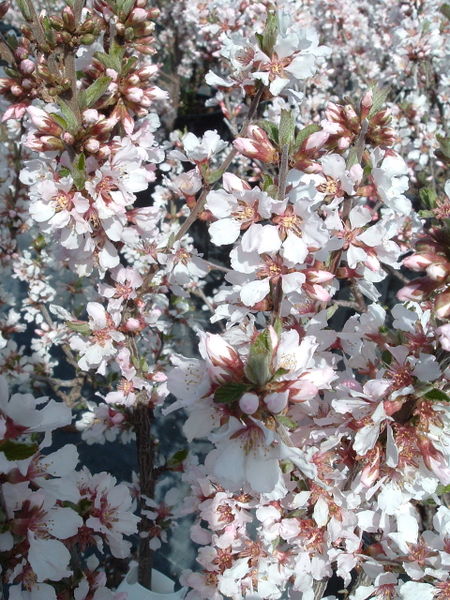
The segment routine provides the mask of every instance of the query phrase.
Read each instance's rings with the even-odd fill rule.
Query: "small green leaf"
[[[219,403],[229,404],[238,401],[246,391],[252,387],[247,384],[242,383],[238,382],[228,382],[216,389],[214,396],[214,402]]]
[[[107,90],[109,85],[112,80],[111,77],[104,76],[100,77],[85,90],[80,93],[80,102],[83,108],[89,108],[93,106],[101,97]]]
[[[260,46],[262,50],[267,56],[271,57],[273,53],[274,47],[276,43],[279,29],[278,18],[276,12],[270,12],[267,16],[265,27],[264,31],[261,38],[259,38]]]
[[[81,152],[75,159],[73,163],[72,173],[72,177],[77,190],[81,191],[84,187],[86,179],[85,166],[85,155]]]
[[[78,120],[76,116],[70,107],[65,101],[60,98],[57,98],[57,102],[60,108],[63,117],[67,124],[67,130],[71,132],[75,132],[79,129],[79,124]]]
[[[51,118],[61,127],[66,131],[70,128],[69,127],[67,122],[62,116],[55,113],[50,113]]]
[[[441,485],[439,485],[437,489],[437,494],[439,495],[446,494],[450,493],[450,485],[445,486]]]
[[[38,444],[28,445],[30,444],[21,443],[10,440],[5,440],[0,443],[0,451],[4,453],[7,459],[11,461],[16,460],[22,460],[26,459],[30,457],[37,452],[38,448]]]
[[[386,365],[390,365],[392,361],[392,357],[391,353],[387,350],[384,350],[381,355],[382,360]]]
[[[298,424],[291,418],[286,415],[276,415],[276,420],[282,425],[288,428],[289,429],[296,429],[298,428]]]
[[[289,372],[288,370],[281,367],[282,368],[277,369],[277,370],[272,377],[273,380],[275,380],[280,377],[288,373]]]
[[[131,10],[135,3],[135,0],[121,0],[123,1],[117,3],[117,12],[119,13],[119,17],[123,20],[125,20],[128,16]]]
[[[290,146],[293,140],[295,131],[295,118],[292,112],[288,110],[282,110],[281,113],[279,127],[279,144],[281,148],[285,146]]]
[[[298,132],[295,139],[294,146],[295,150],[297,150],[308,137],[312,134],[318,131],[321,131],[321,127],[315,124],[310,124]]]
[[[31,12],[27,4],[24,0],[17,0],[17,4],[25,20],[29,22],[32,22],[33,20]]]
[[[437,155],[445,161],[448,162],[450,161],[450,137],[446,137],[439,135],[435,135],[440,147],[437,151],[436,150]]]
[[[433,209],[436,205],[437,195],[435,191],[431,188],[421,188],[419,191],[419,195],[421,202],[426,209]]]
[[[446,393],[441,390],[434,388],[424,394],[424,397],[430,400],[437,401],[439,401],[450,402],[450,398]]]
[[[446,18],[450,20],[450,4],[448,4],[446,3],[441,6],[439,10]]]
[[[278,135],[278,128],[276,124],[270,121],[266,120],[261,120],[257,122],[258,126],[266,132],[268,136],[271,141],[278,145],[279,140]]]
[[[66,326],[70,328],[72,330],[83,335],[90,335],[91,331],[88,323],[87,322],[79,321],[66,321]]]
[[[173,468],[177,467],[187,458],[188,454],[188,449],[186,448],[176,452],[170,457],[168,459],[166,463],[166,467],[174,469]]]
[[[247,363],[245,369],[245,373],[249,380],[257,385],[262,386],[270,380],[271,376],[270,367],[272,359],[272,351],[273,351],[270,333],[268,328],[260,333],[250,347]]]
[[[369,120],[376,114],[380,111],[384,104],[390,92],[390,88],[386,87],[382,88],[382,87],[375,86],[372,90],[373,98],[372,102],[372,106],[368,115]]]

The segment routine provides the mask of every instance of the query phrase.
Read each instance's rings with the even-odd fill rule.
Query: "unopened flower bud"
[[[442,281],[446,279],[447,275],[447,270],[445,265],[441,263],[435,263],[427,267],[426,272],[428,276],[432,279],[436,281]]]
[[[94,154],[98,152],[100,148],[100,142],[96,139],[94,138],[90,138],[85,142],[84,147],[87,152],[92,153]]]
[[[94,43],[94,42],[97,38],[98,37],[93,34],[89,34],[89,33],[81,36],[79,39],[82,45],[90,45]]]
[[[82,121],[84,125],[91,125],[95,123],[99,120],[99,114],[97,110],[93,109],[88,109],[82,112]]]
[[[139,103],[143,97],[144,93],[143,89],[136,87],[131,87],[126,90],[125,97],[131,102]]]
[[[286,408],[288,401],[288,392],[275,392],[268,395],[264,400],[267,407],[269,411],[275,414],[279,413]]]
[[[125,329],[130,332],[137,332],[143,329],[143,325],[139,319],[130,317],[126,321],[124,325]]]
[[[72,134],[68,132],[64,132],[62,136],[63,141],[68,145],[73,145],[74,141],[74,137]]]
[[[22,95],[24,91],[22,87],[17,84],[13,84],[10,89],[10,91],[14,96],[18,97]]]
[[[0,19],[2,19],[10,8],[10,4],[9,0],[1,2],[0,3]]]
[[[129,15],[127,19],[127,22],[131,24],[136,24],[145,22],[147,19],[147,10],[144,8],[134,8]]]
[[[314,151],[318,150],[324,146],[327,141],[329,137],[329,133],[322,131],[315,132],[308,136],[304,143],[302,145],[302,150],[308,152]]]
[[[279,155],[277,151],[270,141],[265,131],[255,125],[248,127],[247,134],[248,132],[249,137],[237,137],[233,143],[234,147],[242,154],[250,158],[258,159],[265,163],[273,163],[278,162]]]
[[[111,149],[106,145],[105,145],[101,147],[97,153],[98,158],[102,159],[106,159],[110,156],[111,152]]]
[[[365,119],[368,115],[373,105],[373,95],[372,90],[368,90],[364,95],[361,100],[360,109],[360,113],[361,119]]]
[[[449,318],[450,316],[450,292],[446,292],[438,295],[435,301],[435,311],[437,316],[442,319]]]
[[[239,402],[239,406],[243,413],[251,415],[255,413],[259,406],[259,399],[257,395],[253,393],[244,393]]]
[[[52,136],[40,136],[39,140],[42,146],[42,150],[44,151],[65,150],[64,144],[62,140],[56,137]]]
[[[27,59],[20,61],[20,69],[22,73],[27,74],[32,74],[36,67],[34,62],[28,59]]]
[[[62,18],[64,23],[65,29],[69,31],[70,32],[74,32],[76,27],[76,23],[74,14],[73,9],[69,6],[65,6],[62,12]]]

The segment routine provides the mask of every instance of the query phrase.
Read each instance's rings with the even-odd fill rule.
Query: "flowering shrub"
[[[152,558],[179,517],[192,515],[190,532],[198,568],[180,573],[189,599],[323,599],[446,600],[450,599],[450,389],[449,385],[450,317],[450,142],[447,136],[449,5],[433,0],[384,3],[318,0],[269,2],[106,0],[60,2],[50,8],[27,0],[3,1],[0,8],[8,33],[0,39],[3,160],[0,170],[1,270],[0,303],[0,549],[2,582],[10,600],[125,600],[107,566],[114,559],[137,557],[139,582],[150,590]],[[131,484],[80,465],[76,446],[59,442],[69,430],[88,445],[136,441],[138,473]],[[180,440],[169,440],[170,454],[159,453],[157,438],[164,415],[184,409],[185,449]],[[181,471],[177,485],[185,491],[182,503],[173,487],[163,495],[157,487],[157,477]],[[195,116],[208,123],[189,132],[182,122]],[[190,452],[196,439],[207,442],[202,456]],[[220,116],[220,126],[210,127],[208,119]]]

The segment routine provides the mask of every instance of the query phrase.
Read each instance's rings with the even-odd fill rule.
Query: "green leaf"
[[[306,139],[312,134],[318,131],[321,131],[321,127],[315,124],[310,124],[298,132],[295,139],[294,147],[296,151]]]
[[[381,355],[382,360],[386,365],[390,365],[392,361],[392,357],[391,353],[387,350],[384,350]]]
[[[439,9],[442,14],[448,19],[450,20],[450,4],[443,4]]]
[[[446,494],[450,493],[450,485],[445,486],[441,485],[439,485],[437,489],[437,494],[439,495]]]
[[[88,323],[87,322],[79,321],[66,321],[66,326],[70,328],[72,330],[83,335],[90,335],[91,331]]]
[[[276,12],[272,12],[267,15],[264,31],[262,35],[259,39],[261,49],[265,53],[270,57],[272,56],[274,47],[276,43],[279,28],[278,19]]]
[[[112,80],[111,77],[104,76],[100,77],[85,90],[80,93],[80,102],[83,108],[88,108],[92,107],[107,90],[109,85]]]
[[[270,121],[266,120],[261,120],[257,122],[257,125],[266,132],[269,137],[269,139],[273,142],[278,145],[279,140],[278,135],[278,128],[276,124]]]
[[[63,117],[67,124],[67,130],[70,132],[75,132],[79,129],[79,124],[78,120],[76,116],[70,107],[65,101],[60,98],[57,98],[57,102],[60,108]]]
[[[429,210],[422,210],[418,211],[418,213],[421,218],[433,218],[435,215],[433,211]]]
[[[296,429],[298,428],[298,424],[291,418],[286,415],[276,415],[276,420],[282,425],[288,428],[289,429]]]
[[[68,131],[69,127],[67,122],[62,116],[55,113],[50,113],[51,118],[62,128],[67,131]]]
[[[251,344],[247,363],[245,369],[245,373],[249,380],[259,386],[262,386],[270,380],[271,376],[270,367],[272,359],[272,354],[273,350],[270,333],[268,329],[266,329],[258,335],[254,342]]]
[[[122,63],[125,51],[125,49],[116,43],[113,43],[110,49],[108,54],[102,53],[95,53],[95,57],[107,68],[110,68],[114,70],[118,73],[122,73]]]
[[[436,139],[437,139],[440,147],[439,148],[436,152],[440,158],[442,158],[444,161],[449,162],[450,160],[450,137],[445,137],[440,135],[436,135]]]
[[[274,380],[288,373],[289,372],[288,370],[281,367],[273,374],[272,379]]]
[[[125,20],[128,16],[133,6],[134,6],[135,0],[122,0],[117,3],[117,12],[119,13],[119,17],[123,20]]]
[[[73,163],[72,173],[72,177],[77,190],[81,191],[84,187],[86,179],[85,166],[85,155],[81,152],[75,159]]]
[[[384,104],[390,92],[390,88],[386,87],[382,88],[382,87],[375,86],[372,90],[373,97],[372,106],[368,115],[369,121],[374,115],[380,111]]]
[[[424,397],[430,400],[437,401],[439,401],[450,402],[450,398],[446,393],[441,390],[434,388],[424,394]]]
[[[26,459],[30,457],[37,452],[38,448],[38,444],[28,445],[30,444],[21,443],[10,440],[5,440],[0,443],[0,451],[4,453],[7,459],[11,461],[16,460],[22,460]]]
[[[279,144],[281,148],[285,146],[289,146],[293,140],[295,131],[295,118],[292,112],[288,110],[282,110],[281,113],[279,127]]]
[[[358,163],[357,149],[353,146],[349,151],[349,152],[346,163],[346,168],[349,169],[353,166]]]
[[[246,391],[252,387],[247,384],[242,383],[238,382],[228,382],[216,389],[214,396],[214,402],[219,403],[229,404],[238,401]]]
[[[27,4],[24,0],[17,0],[17,4],[25,20],[29,22],[32,22],[33,20],[31,12]]]
[[[187,458],[188,454],[188,449],[186,448],[176,452],[170,457],[168,459],[166,463],[166,467],[174,469],[173,468],[177,467]]]
[[[419,191],[419,195],[421,202],[427,209],[433,209],[436,205],[437,195],[435,191],[431,188],[421,188]]]

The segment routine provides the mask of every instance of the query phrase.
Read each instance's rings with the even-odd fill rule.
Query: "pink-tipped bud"
[[[436,329],[436,333],[439,337],[439,342],[443,349],[449,352],[450,352],[450,323],[448,323]]]
[[[127,22],[131,24],[137,24],[145,22],[147,19],[147,10],[144,8],[134,8],[131,12],[127,19]]]
[[[317,151],[325,145],[329,137],[329,133],[328,133],[324,130],[312,133],[305,141],[302,145],[302,151],[309,153],[313,151]]]
[[[11,94],[17,97],[20,97],[24,92],[23,88],[20,85],[16,84],[12,84],[10,90]]]
[[[62,132],[62,128],[43,110],[34,106],[28,106],[27,112],[33,124],[41,133],[45,133],[52,136],[59,136]]]
[[[439,263],[435,263],[428,266],[426,270],[427,275],[433,280],[440,282],[445,280],[447,276],[447,269],[445,264]]]
[[[209,361],[214,367],[221,367],[228,370],[233,370],[240,371],[242,364],[240,358],[236,350],[219,335],[215,334],[205,333],[206,334],[201,334],[199,347],[200,353],[204,359]]]
[[[68,145],[73,145],[74,141],[74,137],[72,134],[68,132],[64,132],[62,136],[63,141]]]
[[[446,459],[440,451],[436,449],[431,440],[421,435],[418,439],[418,446],[425,464],[434,474],[439,479],[443,485],[450,485],[450,469]]]
[[[308,294],[308,296],[315,300],[323,302],[328,302],[331,298],[329,293],[324,287],[320,286],[322,285],[305,283],[303,286],[304,291]]]
[[[361,482],[365,487],[369,487],[373,485],[377,480],[379,476],[380,472],[380,449],[378,445],[369,453],[367,463],[362,470],[361,475]]]
[[[265,163],[273,163],[277,162],[279,156],[277,151],[270,141],[265,131],[255,125],[248,127],[247,133],[248,133],[250,137],[237,137],[233,144],[238,151],[245,156],[259,160]]]
[[[140,88],[136,87],[131,87],[126,90],[125,95],[125,96],[130,102],[139,103],[142,99],[144,95],[144,90]]]
[[[259,399],[257,395],[253,393],[244,393],[239,402],[239,406],[243,413],[251,415],[255,413],[259,406]]]
[[[372,90],[368,90],[362,97],[360,107],[361,119],[365,119],[368,115],[373,105],[373,95]]]
[[[289,393],[287,392],[274,392],[265,397],[264,401],[269,411],[275,414],[277,414],[284,410],[287,406]]]
[[[98,122],[100,116],[97,110],[93,109],[88,109],[82,112],[82,120],[84,125],[92,125]]]
[[[305,274],[308,282],[315,284],[318,284],[330,281],[336,276],[332,273],[324,270],[313,269],[309,269],[305,271]]]
[[[52,136],[41,136],[39,139],[41,151],[47,151],[64,150],[65,148],[64,144],[62,140],[56,137]]]
[[[403,265],[408,268],[415,271],[421,271],[425,269],[434,262],[435,258],[433,255],[425,254],[413,254],[403,259]]]
[[[436,314],[440,319],[445,319],[450,317],[450,292],[446,292],[438,295],[438,296],[435,300],[434,306]]]
[[[24,74],[28,75],[34,72],[35,68],[35,63],[29,59],[25,59],[20,62],[20,71]]]
[[[85,150],[90,153],[94,154],[98,152],[100,148],[100,143],[97,139],[93,138],[89,138],[85,143],[84,146]]]
[[[145,326],[139,319],[130,317],[126,321],[124,325],[124,327],[127,331],[132,332],[138,332],[142,330]]]
[[[424,291],[419,281],[416,283],[411,283],[407,285],[400,289],[397,293],[397,299],[401,301],[409,301],[407,300],[419,301],[423,299],[424,295]]]

